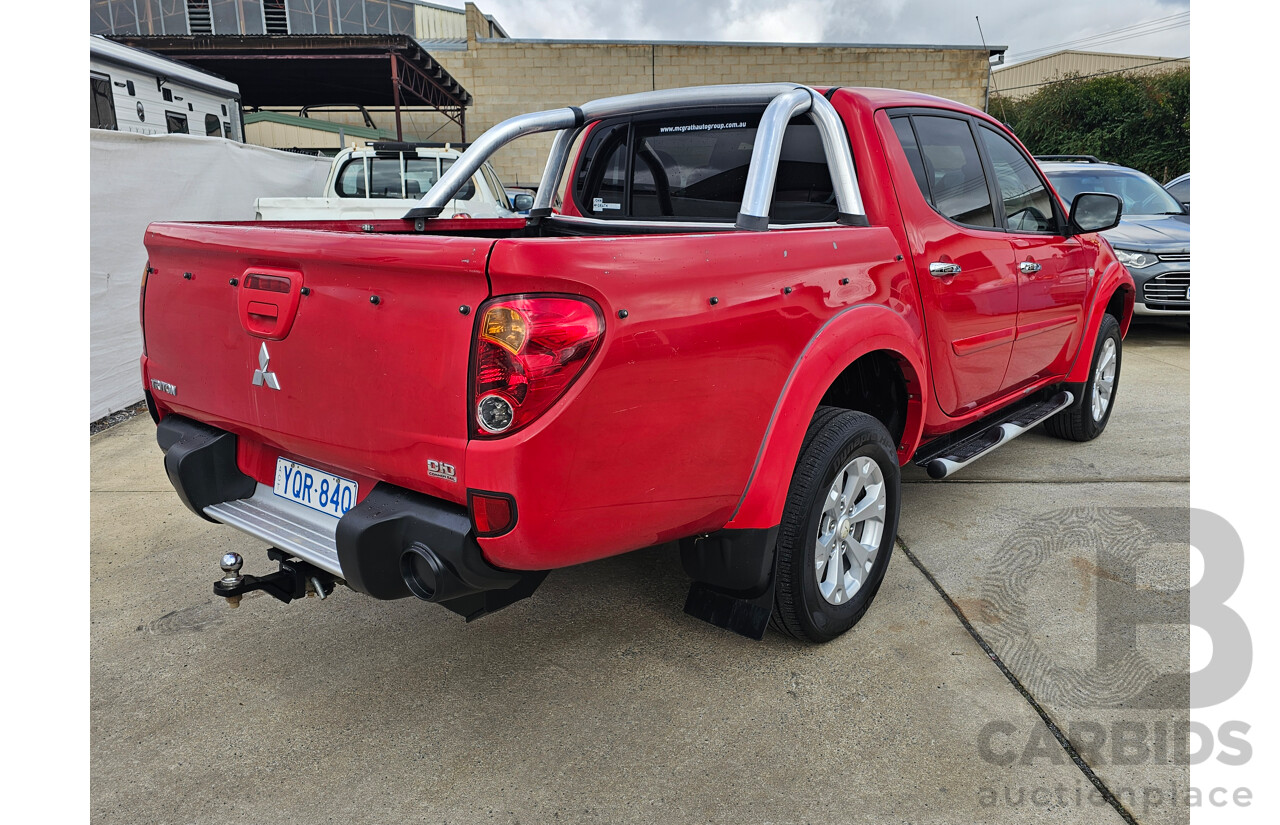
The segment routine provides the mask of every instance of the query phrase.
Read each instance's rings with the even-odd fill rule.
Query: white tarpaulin
[[[90,218],[91,332],[90,422],[143,399],[139,362],[142,350],[138,311],[139,286],[146,259],[143,237],[148,223],[160,220],[253,220],[255,197],[320,196],[331,163],[328,159],[305,156],[214,138],[178,134],[150,136],[91,129]]]

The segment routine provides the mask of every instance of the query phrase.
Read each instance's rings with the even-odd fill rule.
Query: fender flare
[[[1136,289],[1132,276],[1122,264],[1113,260],[1104,270],[1098,282],[1090,308],[1089,319],[1074,361],[1065,379],[1068,384],[1082,384],[1087,383],[1092,362],[1093,346],[1108,306],[1117,290],[1123,290],[1125,294],[1125,305],[1123,317],[1119,318],[1122,339],[1127,332],[1133,313]]]
[[[923,429],[928,377],[922,330],[914,329],[904,316],[881,304],[860,304],[845,308],[830,319],[815,333],[795,363],[777,401],[745,490],[726,528],[733,529],[769,528],[779,523],[792,476],[806,430],[824,394],[846,368],[860,358],[872,352],[885,351],[895,358],[904,375],[908,400],[906,421],[898,452],[899,463],[905,463],[917,447]]]

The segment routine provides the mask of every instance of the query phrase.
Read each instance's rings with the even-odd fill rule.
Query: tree
[[[1163,182],[1190,170],[1190,68],[1153,75],[1118,74],[1087,78],[1072,75],[1044,86],[1034,94],[1016,101],[994,96],[988,111],[1005,121],[1033,154],[1087,154],[1138,169]]]

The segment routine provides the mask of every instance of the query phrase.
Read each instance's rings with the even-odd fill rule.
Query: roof
[[[1078,172],[1082,174],[1101,174],[1135,172],[1141,171],[1113,162],[1102,161],[1095,163],[1091,162],[1067,161],[1037,161],[1037,165],[1044,171]]]
[[[813,49],[822,48],[846,48],[885,50],[970,50],[987,51],[991,57],[1007,52],[1008,46],[993,46],[962,44],[902,44],[827,42],[771,42],[737,41],[623,40],[568,39],[492,38],[478,38],[478,42],[489,44],[592,45],[680,46],[739,47],[769,47]]]
[[[971,107],[953,100],[923,93],[896,89],[872,87],[839,87],[844,91],[854,94],[864,99],[874,108],[905,107],[935,107],[970,113],[976,113],[985,117],[990,116]]]
[[[405,35],[187,35],[141,36],[114,36],[117,42],[154,51],[204,70],[216,71],[237,83],[246,106],[289,105],[293,106],[359,103],[368,106],[395,106],[390,58],[393,54],[430,78],[433,88],[449,100],[440,106],[464,107],[471,104],[472,96],[416,41]]]
[[[336,134],[340,132],[348,136],[370,140],[394,140],[396,136],[394,131],[390,131],[336,123],[324,120],[271,111],[244,112],[243,118],[246,125],[262,122],[267,122],[332,133]]]
[[[185,85],[202,89],[225,97],[240,98],[240,91],[237,85],[217,75],[145,50],[118,43],[98,35],[90,35],[90,58],[138,69]]]
[[[1175,62],[1190,59],[1185,57],[1174,57],[1143,55],[1064,49],[1049,54],[1009,63],[993,70],[996,74],[1019,68],[1025,68],[1039,62],[1054,61],[1064,56],[1081,57],[1094,57],[1121,62],[1146,63]]]

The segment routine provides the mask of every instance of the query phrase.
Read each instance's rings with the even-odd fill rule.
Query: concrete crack
[[[1134,816],[1114,794],[1084,759],[1048,713],[996,653],[967,618],[937,580],[899,536],[896,540],[897,545],[912,563],[925,577],[954,613],[967,631],[1011,684],[1042,720],[1071,760],[1094,787],[1128,825],[1139,825]]]

